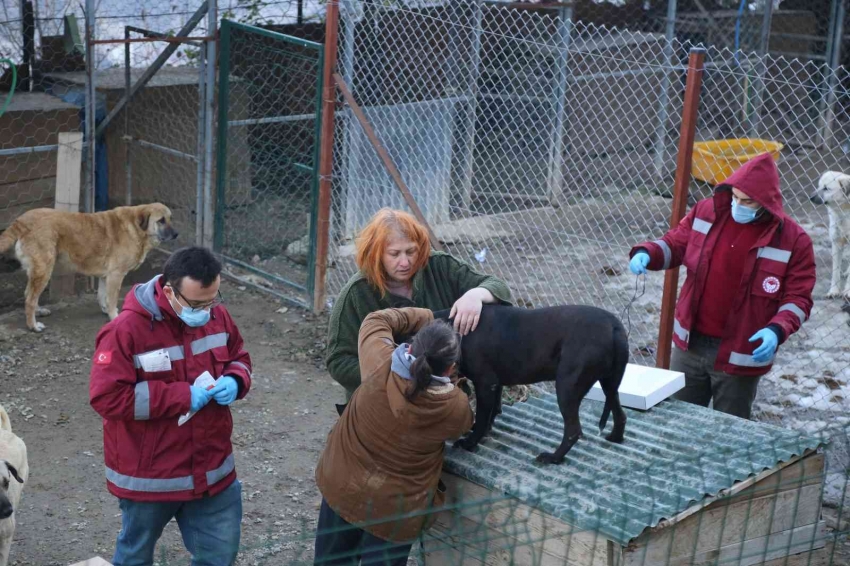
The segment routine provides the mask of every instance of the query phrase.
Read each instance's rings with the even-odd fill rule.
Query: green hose
[[[0,58],[0,63],[4,63],[10,65],[12,70],[12,84],[11,88],[3,105],[0,109],[0,117],[5,113],[7,109],[10,104],[16,88],[17,84],[17,71],[16,66],[10,59]]]

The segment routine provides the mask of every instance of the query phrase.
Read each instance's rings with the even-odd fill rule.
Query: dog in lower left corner
[[[600,432],[604,430],[609,416],[613,412],[613,430],[605,439],[615,443],[623,443],[627,417],[620,403],[618,390],[624,375],[629,355],[628,337],[624,326],[615,315],[597,307],[573,305],[529,309],[497,305],[484,305],[477,329],[462,338],[459,372],[474,384],[476,399],[476,412],[474,428],[468,436],[456,442],[456,446],[472,451],[489,431],[500,409],[502,388],[506,386],[554,381],[559,409],[564,421],[564,432],[559,447],[553,452],[542,452],[537,457],[538,462],[559,464],[582,435],[579,411],[581,403],[594,384],[599,381],[606,399],[599,424]],[[435,319],[449,320],[450,310],[434,312]]]
[[[15,513],[19,504],[24,484],[27,480],[29,471],[26,446],[22,440],[12,432],[10,419],[5,409],[0,405],[0,566],[7,566],[10,550],[14,536],[16,525]]]

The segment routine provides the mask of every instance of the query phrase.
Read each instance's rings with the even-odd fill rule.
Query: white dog
[[[0,566],[7,566],[10,550],[14,535],[16,523],[14,513],[19,503],[24,483],[28,476],[28,464],[26,447],[24,443],[19,437],[12,433],[10,419],[4,408],[0,405]]]
[[[834,171],[827,171],[820,177],[817,193],[809,199],[815,204],[827,204],[830,222],[829,231],[832,244],[832,271],[831,282],[827,297],[834,298],[843,297],[850,300],[850,265],[847,269],[844,286],[842,292],[842,261],[846,245],[850,239],[850,175]]]

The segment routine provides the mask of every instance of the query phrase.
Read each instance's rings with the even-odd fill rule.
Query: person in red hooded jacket
[[[123,520],[113,560],[114,566],[151,565],[157,540],[166,524],[175,517],[195,566],[222,566],[234,564],[238,552],[242,511],[240,483],[237,479],[231,442],[232,422],[229,405],[247,394],[251,385],[251,361],[235,324],[221,302],[220,285],[221,264],[207,248],[191,247],[175,251],[164,266],[163,274],[129,291],[119,316],[102,328],[97,337],[90,379],[90,404],[103,419],[107,489],[118,498]],[[193,383],[206,371],[217,381],[211,389]]]
[[[814,251],[811,239],[803,229],[784,213],[777,168],[770,154],[763,154],[747,162],[716,188],[714,195],[697,203],[680,223],[658,240],[637,245],[630,252],[630,270],[638,276],[648,270],[678,269],[683,264],[688,273],[675,309],[671,369],[685,373],[686,386],[675,395],[680,400],[705,406],[712,400],[714,409],[744,418],[750,418],[759,380],[771,368],[778,347],[809,318],[813,304],[812,293],[816,278]]]

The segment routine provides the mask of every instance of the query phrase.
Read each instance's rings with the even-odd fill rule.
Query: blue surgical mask
[[[178,315],[184,323],[191,327],[201,327],[208,323],[210,319],[210,311],[206,310],[200,310],[191,308],[183,307],[181,313]]]
[[[744,224],[750,223],[756,219],[761,211],[761,208],[755,209],[738,204],[738,202],[733,199],[731,213],[734,220],[739,223]]]
[[[178,314],[176,309],[169,299],[172,308],[181,320],[187,325],[191,327],[201,327],[208,323],[211,315],[209,310],[197,309],[181,305],[181,312]]]

